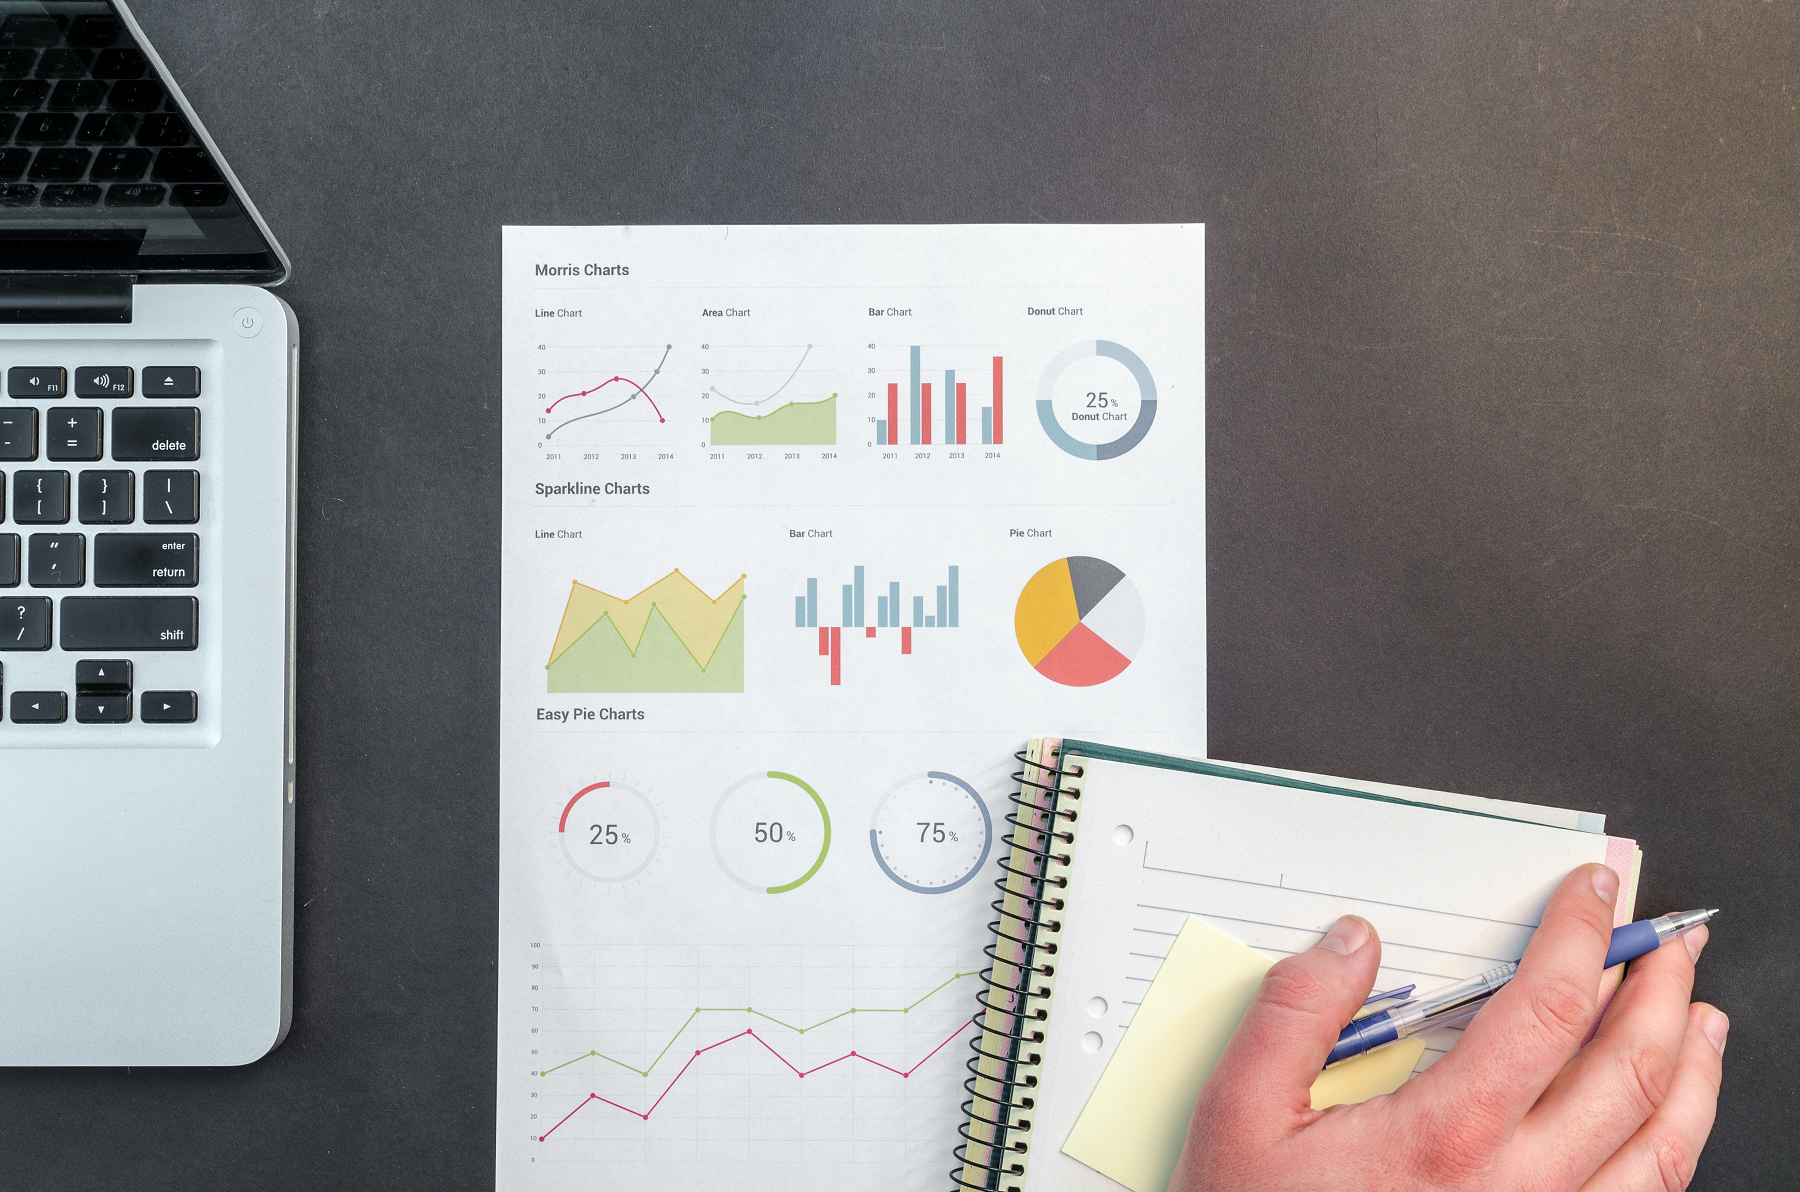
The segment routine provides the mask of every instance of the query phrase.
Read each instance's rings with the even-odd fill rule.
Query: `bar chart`
[[[913,654],[915,631],[960,628],[960,567],[948,565],[943,583],[925,583],[923,591],[904,590],[901,580],[890,580],[880,586],[869,583],[864,565],[854,565],[849,582],[840,584],[840,612],[835,625],[830,622],[829,610],[821,611],[821,580],[809,576],[804,593],[795,594],[794,617],[796,629],[817,633],[818,655],[829,659],[829,685],[842,686],[843,637],[876,639],[886,630],[897,636],[900,655]],[[873,618],[869,617],[871,594],[873,598]]]
[[[914,446],[967,446],[972,429],[981,445],[999,445],[1004,443],[1004,359],[1002,355],[980,353],[965,347],[933,349],[933,354],[977,367],[925,367],[925,349],[920,345],[908,345],[905,379],[887,381],[885,417],[876,417],[876,445],[899,446],[903,419],[906,427],[907,443]],[[988,404],[971,409],[971,402],[980,400],[980,385],[988,385]],[[973,395],[969,392],[972,381],[977,387]]]

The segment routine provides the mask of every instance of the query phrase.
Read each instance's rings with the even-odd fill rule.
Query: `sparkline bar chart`
[[[948,565],[945,582],[936,586],[929,605],[927,595],[908,593],[910,608],[903,600],[901,582],[891,581],[875,597],[875,618],[869,623],[865,566],[857,565],[852,568],[852,582],[841,584],[841,615],[836,626],[820,620],[820,580],[814,576],[807,579],[805,593],[795,595],[795,628],[818,632],[818,655],[829,659],[830,686],[842,685],[842,641],[845,631],[862,630],[864,639],[877,639],[880,630],[897,630],[901,655],[913,654],[914,630],[960,627],[960,566]]]

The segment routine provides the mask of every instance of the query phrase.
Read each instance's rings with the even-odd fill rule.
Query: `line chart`
[[[976,1020],[972,1018],[961,1024],[928,1053],[906,1069],[899,1069],[853,1050],[805,1070],[799,1069],[751,1028],[695,1051],[647,1110],[640,1111],[593,1093],[537,1138],[540,1144],[589,1103],[598,1101],[647,1121],[696,1060],[711,1051],[742,1038],[749,1037],[771,1054],[800,1079],[836,1064],[853,1059],[862,1061],[906,1079],[973,1025]]]
[[[734,404],[755,407],[772,400],[788,387],[799,373],[807,358],[811,353],[814,345],[807,344],[799,362],[776,389],[765,397],[753,400],[746,400],[733,397],[723,392],[715,385],[710,387],[713,394]]]
[[[659,424],[668,421],[647,389],[660,374],[667,361],[672,345],[665,345],[662,357],[648,378],[641,384],[630,378],[617,374],[589,388],[563,395],[550,403],[545,410],[546,415],[552,413],[566,401],[590,396],[616,383],[623,383],[635,390],[621,401],[597,410],[566,419],[544,433],[543,438],[548,440],[567,426],[616,411],[641,398],[650,406]]]
[[[542,1069],[539,1075],[546,1076],[588,1058],[601,1059],[646,1078],[673,1046],[690,1024],[702,1013],[743,1013],[758,1017],[801,1035],[848,1016],[858,1014],[907,1014],[958,980],[978,974],[972,972],[958,972],[905,1006],[893,1007],[852,1007],[807,1026],[795,1025],[751,1007],[696,1007],[647,1067],[640,1069],[614,1057],[593,1050],[551,1067]]]

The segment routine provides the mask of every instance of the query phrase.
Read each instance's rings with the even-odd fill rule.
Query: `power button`
[[[245,338],[252,338],[258,335],[263,325],[262,315],[255,308],[246,306],[237,310],[231,318],[232,327],[239,336]]]

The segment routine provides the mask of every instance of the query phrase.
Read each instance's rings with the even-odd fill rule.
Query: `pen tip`
[[[1710,916],[1715,916],[1720,913],[1720,908],[1713,908],[1708,910],[1707,914]]]

